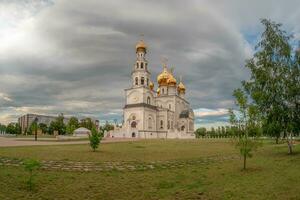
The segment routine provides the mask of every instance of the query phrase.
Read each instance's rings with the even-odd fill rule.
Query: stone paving
[[[201,159],[189,160],[162,161],[144,162],[90,162],[68,161],[41,161],[41,169],[45,170],[66,171],[78,171],[82,172],[97,171],[99,172],[104,171],[132,171],[147,170],[160,169],[181,168],[186,166],[197,165],[204,165],[208,164],[212,162],[220,162],[228,160],[234,160],[240,158],[239,156],[235,155],[229,156],[218,156],[206,157]],[[17,159],[4,157],[0,157],[0,166],[15,166],[17,167],[23,164],[23,159]]]

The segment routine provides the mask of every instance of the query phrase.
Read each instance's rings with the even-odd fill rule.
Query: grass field
[[[17,158],[34,158],[40,160],[79,161],[100,162],[127,162],[150,163],[156,161],[189,161],[203,159],[209,157],[221,158],[202,163],[194,163],[173,168],[161,168],[129,171],[81,172],[53,170],[39,170],[36,177],[36,188],[32,191],[28,191],[25,184],[27,174],[22,167],[0,166],[0,199],[133,199],[256,199],[300,199],[300,154],[287,155],[287,148],[285,144],[275,145],[270,142],[265,143],[248,162],[248,170],[242,171],[242,160],[238,157],[226,160],[222,158],[227,156],[238,155],[238,151],[226,140],[216,139],[205,139],[201,140],[155,140],[102,144],[97,152],[91,152],[88,145],[39,146],[29,147],[22,147],[0,148],[0,157]],[[300,145],[295,145],[295,151],[300,152]]]

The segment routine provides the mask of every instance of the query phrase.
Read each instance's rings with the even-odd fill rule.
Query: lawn
[[[184,161],[188,162],[212,157],[220,159],[209,160],[203,163],[193,162],[189,164],[181,164],[174,168],[159,168],[143,170],[123,171],[114,170],[97,172],[98,171],[84,172],[53,170],[39,170],[35,178],[37,185],[33,191],[28,191],[25,184],[27,174],[22,167],[0,166],[0,199],[274,199],[300,199],[300,153],[290,156],[286,154],[287,148],[285,144],[277,145],[268,142],[248,161],[248,170],[241,171],[242,161],[238,156],[238,152],[227,140],[217,139],[201,139],[199,140],[148,140],[142,141],[101,144],[99,151],[92,153],[87,145],[40,146],[0,148],[0,157],[17,158],[33,158],[41,160],[47,160],[95,162],[125,162],[150,163],[158,161],[165,162],[171,161],[176,162]],[[296,152],[300,152],[300,145],[295,145]],[[235,155],[232,159],[221,159]]]

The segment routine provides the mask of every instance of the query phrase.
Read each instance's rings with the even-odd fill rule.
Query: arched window
[[[131,123],[131,128],[136,128],[137,123],[134,121]]]
[[[135,77],[135,85],[138,85],[138,77]]]
[[[184,131],[185,130],[185,126],[183,126],[185,125],[181,126],[181,131]]]
[[[144,77],[141,77],[141,85],[144,85]]]
[[[149,86],[149,79],[147,77],[147,86]]]
[[[137,61],[136,66],[137,70],[139,67],[139,63]]]
[[[162,94],[164,94],[164,88],[162,88]]]
[[[171,104],[169,104],[169,108],[171,111]]]
[[[168,121],[167,128],[170,129],[170,121]]]
[[[144,63],[142,61],[141,63],[141,69],[145,68],[144,67]]]
[[[151,100],[150,97],[147,97],[147,104],[151,104]]]
[[[148,119],[148,129],[152,129],[152,118],[150,116]]]
[[[161,120],[160,123],[160,129],[163,129],[163,120]]]

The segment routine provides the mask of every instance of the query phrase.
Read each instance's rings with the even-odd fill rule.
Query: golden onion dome
[[[136,45],[136,49],[138,52],[138,49],[142,49],[146,50],[147,48],[147,47],[146,43],[142,40],[140,40]]]
[[[160,95],[160,88],[157,89],[157,94]]]
[[[154,83],[152,82],[149,83],[149,87],[152,91],[154,87]]]
[[[164,66],[164,69],[162,73],[157,76],[157,81],[159,85],[168,85],[168,83],[167,83],[170,77],[170,75],[166,68],[166,66]]]
[[[183,83],[181,82],[180,82],[177,87],[178,92],[181,93],[182,91],[184,94],[186,89]]]
[[[167,79],[167,84],[170,86],[176,86],[177,82],[173,75],[171,73],[168,80]]]

